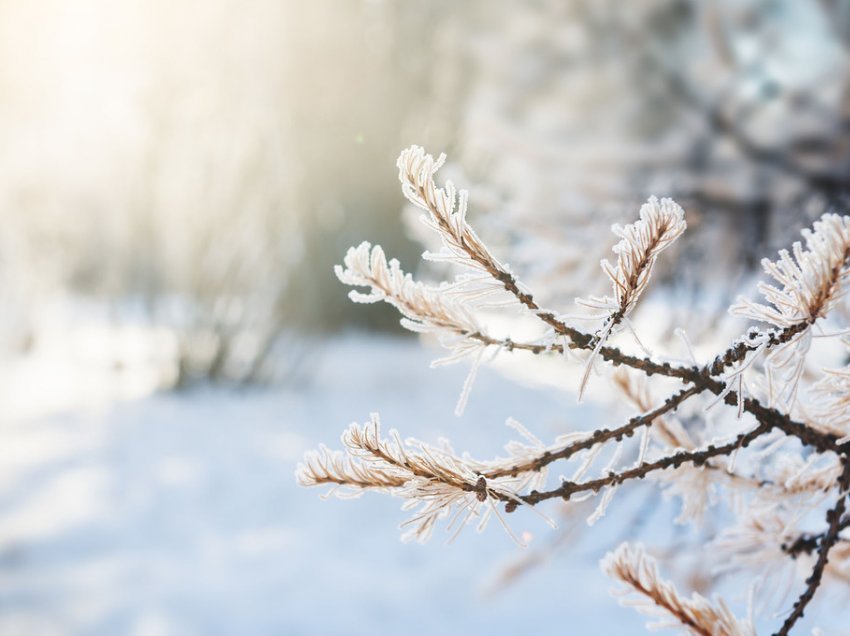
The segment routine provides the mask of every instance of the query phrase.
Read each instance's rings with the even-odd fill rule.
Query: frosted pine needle
[[[623,595],[635,592],[640,596],[636,599],[624,599],[623,604],[635,606],[642,613],[660,618],[649,627],[652,629],[685,627],[686,633],[696,636],[755,636],[755,631],[749,622],[740,620],[734,616],[722,600],[711,601],[696,593],[685,599],[672,584],[660,577],[656,561],[645,553],[641,546],[624,543],[602,560],[601,567],[607,575],[620,581],[628,586]]]
[[[613,311],[609,320],[616,324],[631,313],[649,283],[653,266],[659,254],[673,243],[687,229],[682,208],[671,199],[650,197],[647,203],[642,206],[639,213],[639,220],[626,226],[614,225],[611,231],[622,239],[612,248],[617,257],[615,266],[606,259],[601,262],[602,268],[612,284],[613,296],[592,297],[588,300],[579,299],[580,304],[593,308]]]
[[[626,319],[633,310],[648,285],[654,264],[659,254],[673,243],[686,229],[683,209],[670,199],[651,198],[641,207],[639,220],[626,226],[614,225],[611,230],[622,239],[612,248],[618,259],[614,266],[605,258],[601,263],[602,269],[612,283],[613,296],[591,297],[587,299],[577,299],[578,303],[592,310],[603,310],[608,313],[605,323],[597,336],[597,345],[587,360],[579,391],[580,398],[585,389],[595,358],[612,331]]]
[[[765,357],[769,402],[788,409],[794,404],[800,379],[805,369],[805,359],[810,347],[813,333],[811,327],[833,309],[844,295],[850,270],[847,263],[850,258],[850,218],[827,213],[809,229],[803,230],[805,249],[801,242],[794,242],[791,252],[780,249],[778,261],[763,259],[762,264],[765,271],[779,286],[761,282],[758,287],[768,305],[742,298],[730,309],[731,313],[772,325],[784,331],[763,336],[761,344],[750,358],[755,360],[765,351],[768,344],[778,345]]]
[[[504,464],[479,462],[467,457],[458,457],[447,448],[437,448],[414,439],[402,440],[396,431],[390,431],[388,439],[381,438],[379,416],[373,413],[369,422],[363,425],[353,424],[341,435],[345,451],[331,451],[324,447],[317,452],[308,452],[296,472],[299,483],[304,486],[332,485],[332,493],[344,497],[358,496],[364,489],[389,492],[406,500],[403,509],[417,511],[402,526],[411,528],[402,538],[428,541],[438,520],[452,519],[453,524],[460,521],[464,524],[478,520],[480,530],[493,511],[493,504],[503,503],[522,504],[518,490],[528,483],[528,478],[508,475],[494,478],[483,477],[486,472],[505,468]]]
[[[825,369],[823,377],[811,387],[810,396],[812,402],[811,413],[814,424],[819,428],[833,433],[843,438],[850,434],[850,366],[839,369]]]
[[[844,294],[850,256],[850,217],[833,214],[827,214],[815,223],[812,230],[806,229],[802,232],[805,242],[805,250],[801,242],[794,242],[791,253],[786,250],[779,250],[779,260],[762,259],[762,265],[766,273],[778,283],[780,287],[763,282],[757,287],[769,304],[760,304],[741,297],[730,312],[782,328],[791,328],[801,323],[810,326],[832,309]]]
[[[433,177],[445,161],[445,155],[440,155],[436,160],[421,147],[414,145],[402,152],[398,159],[399,179],[402,185],[402,192],[409,201],[427,213],[424,219],[425,223],[441,237],[444,249],[443,253],[427,255],[436,260],[447,260],[474,269],[487,271],[481,262],[489,262],[502,268],[466,221],[468,194],[465,190],[458,191],[449,180],[442,188],[437,186]],[[471,254],[478,257],[472,259]]]
[[[413,331],[447,331],[454,334],[471,334],[479,331],[479,326],[470,312],[461,304],[446,297],[442,289],[431,287],[416,281],[401,269],[397,259],[387,260],[381,247],[377,245],[373,247],[366,241],[357,246],[350,248],[343,259],[345,267],[335,266],[335,272],[340,281],[347,285],[370,288],[369,294],[354,290],[348,294],[353,301],[363,303],[388,302],[399,310],[403,317],[402,325]]]

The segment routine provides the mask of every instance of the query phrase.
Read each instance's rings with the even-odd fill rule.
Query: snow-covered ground
[[[342,337],[316,346],[301,377],[286,387],[243,390],[205,389],[97,402],[85,377],[45,376],[36,394],[17,396],[15,416],[2,418],[0,434],[0,634],[190,635],[195,634],[511,634],[531,630],[537,635],[641,633],[644,620],[609,597],[610,582],[596,568],[600,554],[622,535],[610,516],[594,529],[592,540],[585,531],[545,562],[498,592],[491,590],[507,568],[557,537],[537,516],[519,511],[509,518],[516,532],[532,538],[529,552],[518,549],[495,522],[480,537],[471,528],[449,545],[440,530],[429,545],[401,544],[397,526],[405,517],[398,500],[374,494],[355,501],[319,499],[320,491],[298,488],[292,475],[303,451],[325,442],[333,447],[346,424],[379,410],[385,425],[431,441],[450,436],[457,448],[484,457],[496,454],[514,433],[502,425],[510,414],[544,437],[562,432],[576,411],[569,395],[521,387],[483,368],[463,418],[452,414],[465,371],[462,367],[427,368],[434,353],[413,339]],[[81,403],[50,401],[51,383],[81,387]],[[32,361],[7,368],[32,381],[39,367]],[[79,375],[87,368],[69,366],[65,372]]]

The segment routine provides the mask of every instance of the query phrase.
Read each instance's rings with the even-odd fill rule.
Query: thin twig
[[[621,472],[611,472],[607,476],[578,483],[565,481],[558,488],[545,492],[533,491],[520,499],[530,506],[549,499],[558,498],[569,500],[573,494],[590,491],[597,492],[608,486],[618,486],[632,479],[641,479],[655,471],[670,468],[678,468],[684,464],[690,463],[700,466],[713,457],[727,455],[737,448],[746,446],[769,431],[771,427],[766,424],[759,424],[756,428],[741,434],[731,441],[722,445],[709,445],[704,449],[693,451],[680,451],[651,462],[645,462]]]
[[[630,419],[628,423],[617,428],[611,429],[602,428],[595,431],[586,438],[572,443],[559,450],[548,450],[525,462],[508,467],[484,473],[485,478],[494,478],[506,476],[515,476],[520,473],[532,471],[539,471],[544,467],[557,460],[569,458],[579,452],[611,440],[621,441],[625,437],[631,437],[638,428],[649,425],[660,416],[676,409],[683,401],[700,392],[695,386],[682,390],[669,398],[656,408],[642,415]]]
[[[806,581],[807,585],[805,590],[794,604],[792,612],[786,619],[779,631],[774,636],[787,636],[798,620],[803,617],[806,608],[813,598],[822,580],[824,571],[828,561],[829,552],[837,541],[846,507],[846,499],[850,485],[850,459],[843,457],[843,471],[839,481],[840,490],[838,500],[833,508],[827,512],[826,519],[829,525],[827,532],[820,541],[817,549],[818,553],[818,558],[809,577]]]

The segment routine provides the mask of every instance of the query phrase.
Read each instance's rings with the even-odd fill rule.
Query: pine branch
[[[687,634],[695,636],[754,636],[753,626],[739,620],[731,613],[722,600],[712,602],[698,594],[693,593],[690,598],[683,597],[671,582],[661,579],[655,560],[648,556],[641,546],[624,543],[602,560],[601,567],[607,574],[628,586],[628,591],[636,592],[646,600],[628,603],[637,606],[642,613],[653,615],[666,615],[675,622],[664,621],[650,625],[650,629],[669,627],[684,627]]]
[[[677,378],[720,396],[728,387],[713,379],[722,369],[742,360],[751,351],[768,349],[789,343],[834,304],[841,282],[848,276],[845,266],[850,256],[850,222],[839,222],[839,216],[825,215],[823,223],[806,236],[813,253],[837,252],[837,256],[827,260],[826,275],[817,279],[821,284],[806,296],[808,311],[797,320],[783,323],[779,331],[763,334],[752,330],[747,341],[739,341],[706,368],[682,367],[625,354],[617,348],[601,345],[599,338],[571,327],[558,318],[554,312],[539,307],[531,292],[521,287],[515,275],[509,271],[489,252],[466,221],[466,195],[462,193],[456,210],[454,187],[449,182],[444,189],[436,187],[433,176],[445,158],[435,161],[418,146],[413,146],[399,157],[399,176],[406,194],[413,203],[429,213],[432,221],[453,255],[486,272],[507,291],[558,335],[566,337],[568,348],[588,351],[617,366],[625,365],[651,376],[658,375]],[[741,407],[761,420],[766,419],[774,423],[785,420],[781,429],[820,450],[835,450],[834,437],[824,436],[804,425],[793,422],[777,409],[770,413],[754,399],[741,400]],[[840,227],[844,250],[836,250],[835,240],[829,241],[829,231]],[[542,352],[536,345],[523,346],[514,342],[513,348]],[[481,333],[479,339],[488,344],[498,343]],[[801,249],[795,248],[795,254],[802,265]],[[788,266],[786,271],[794,273],[794,267]],[[551,346],[550,350],[563,350]]]
[[[627,354],[606,340],[628,317],[647,286],[654,261],[684,230],[684,213],[673,201],[650,199],[635,223],[614,230],[623,239],[615,247],[617,264],[602,263],[614,289],[612,297],[592,297],[583,303],[601,311],[602,329],[589,334],[566,323],[557,312],[542,307],[511,270],[494,256],[466,220],[467,195],[448,182],[439,188],[433,178],[442,163],[415,146],[402,153],[397,165],[404,195],[426,213],[425,223],[440,236],[442,251],[424,256],[458,265],[466,272],[434,287],[414,280],[368,242],[350,250],[336,275],[346,284],[370,290],[350,293],[355,302],[389,302],[401,312],[403,325],[416,332],[434,332],[452,353],[445,361],[453,361],[474,354],[477,361],[487,348],[543,354],[577,350],[587,353],[581,391],[597,357],[614,366],[636,370],[647,381],[654,376],[680,380],[685,386],[653,408],[649,390],[632,385],[628,373],[615,372],[614,381],[642,413],[618,427],[572,433],[547,446],[516,421],[508,421],[527,441],[508,444],[509,459],[480,461],[414,440],[403,440],[392,430],[387,440],[380,436],[377,417],[362,427],[354,425],[343,435],[343,453],[321,448],[299,467],[299,481],[305,485],[330,485],[339,496],[375,489],[404,498],[404,509],[416,508],[408,535],[426,541],[439,519],[450,519],[457,531],[475,519],[481,529],[493,514],[513,537],[498,510],[502,503],[506,512],[554,499],[574,501],[603,493],[589,523],[599,520],[619,486],[652,475],[660,480],[669,494],[692,497],[679,519],[696,519],[709,503],[721,473],[748,488],[739,491],[759,504],[730,535],[726,548],[754,550],[753,539],[776,538],[745,561],[819,553],[805,589],[778,634],[788,634],[820,587],[830,551],[850,524],[845,498],[850,487],[850,397],[850,369],[828,371],[810,394],[822,400],[816,409],[793,408],[815,324],[838,306],[850,277],[850,217],[825,214],[790,251],[780,250],[777,261],[763,260],[764,271],[779,285],[759,285],[765,304],[741,299],[731,311],[768,325],[766,329],[753,327],[705,366],[679,365]],[[697,595],[683,600],[643,556],[622,553],[613,572],[695,634],[752,634],[751,625],[738,621],[721,602],[716,605]],[[698,434],[662,421],[686,400],[698,396],[737,408],[739,420],[747,414],[747,429],[725,442],[699,442]],[[482,309],[519,308],[535,316],[547,330],[540,339],[527,341],[492,336],[479,324]],[[780,501],[817,508],[838,488],[839,498],[827,515],[827,529],[817,535],[798,533],[781,514],[763,512]],[[583,461],[572,478],[546,490],[549,465],[580,455]],[[624,439],[643,429],[638,460],[626,468],[620,461]],[[768,396],[763,401],[750,394],[744,374],[765,376]],[[739,451],[758,441],[762,444],[745,455],[754,475],[745,476],[733,470]],[[585,478],[602,450],[612,441],[615,451],[600,474]],[[795,440],[814,453],[788,454],[787,439]],[[664,452],[655,447],[646,461],[654,433]]]

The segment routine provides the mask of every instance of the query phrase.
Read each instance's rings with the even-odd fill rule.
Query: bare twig
[[[794,604],[791,614],[787,617],[782,626],[775,636],[787,636],[798,620],[803,617],[805,609],[814,597],[817,590],[821,583],[828,560],[829,552],[838,540],[838,536],[842,526],[842,520],[846,507],[846,499],[850,485],[850,460],[845,456],[842,461],[844,466],[839,482],[840,490],[838,499],[834,507],[829,510],[826,517],[829,526],[826,532],[820,540],[817,547],[818,557],[811,574],[806,581],[807,585],[805,590]]]

